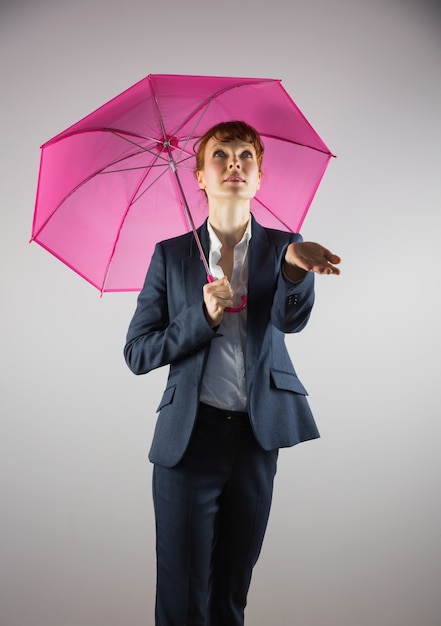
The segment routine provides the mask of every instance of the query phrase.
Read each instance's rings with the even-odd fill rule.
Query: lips
[[[241,177],[236,175],[232,175],[225,179],[225,182],[246,182],[244,181],[246,180]]]

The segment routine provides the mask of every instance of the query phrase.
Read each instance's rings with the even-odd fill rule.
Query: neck
[[[209,221],[220,240],[223,245],[229,247],[233,247],[240,242],[248,224],[250,217],[249,202],[245,203],[220,205],[217,204],[213,207],[210,203],[209,212]]]

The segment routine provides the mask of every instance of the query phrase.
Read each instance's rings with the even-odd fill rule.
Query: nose
[[[231,169],[235,168],[240,169],[240,162],[237,156],[238,155],[233,154],[230,159],[229,168]]]

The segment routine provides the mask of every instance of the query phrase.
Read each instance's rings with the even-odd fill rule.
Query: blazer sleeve
[[[302,241],[301,234],[293,234],[290,241],[283,246],[278,262],[279,264],[279,270],[276,290],[271,311],[271,320],[274,326],[283,333],[293,333],[301,331],[306,325],[309,319],[314,303],[315,296],[314,287],[314,273],[308,272],[302,280],[298,282],[289,281],[285,276],[282,269],[285,255],[287,247],[291,242]]]
[[[202,290],[200,301],[188,305],[183,294],[179,307],[170,304],[170,292],[174,292],[173,302],[180,300],[175,295],[184,292],[178,269],[171,267],[167,272],[167,258],[162,244],[157,244],[148,270],[143,288],[139,295],[135,312],[128,329],[124,353],[125,361],[134,374],[144,374],[154,369],[177,361],[188,356],[202,348],[217,335],[208,322],[204,313]]]

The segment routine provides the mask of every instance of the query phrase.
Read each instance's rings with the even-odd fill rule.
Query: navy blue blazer
[[[165,364],[170,366],[167,384],[158,408],[159,413],[149,457],[153,463],[168,467],[176,465],[182,457],[190,439],[198,409],[201,383],[211,342],[221,335],[221,325],[217,331],[211,328],[204,313],[202,288],[207,278],[193,234],[189,233],[157,244],[128,331],[124,354],[128,366],[136,374],[144,374]],[[285,345],[284,334],[300,331],[308,321],[314,300],[314,274],[308,273],[300,283],[291,283],[284,278],[281,267],[286,249],[290,242],[301,241],[301,235],[264,228],[252,218],[252,235],[249,246],[249,270],[246,353],[245,358],[249,417],[258,443],[266,450],[292,446],[300,442],[320,437],[306,397],[307,393],[297,376]],[[202,246],[208,258],[209,237],[206,222],[198,230]]]

